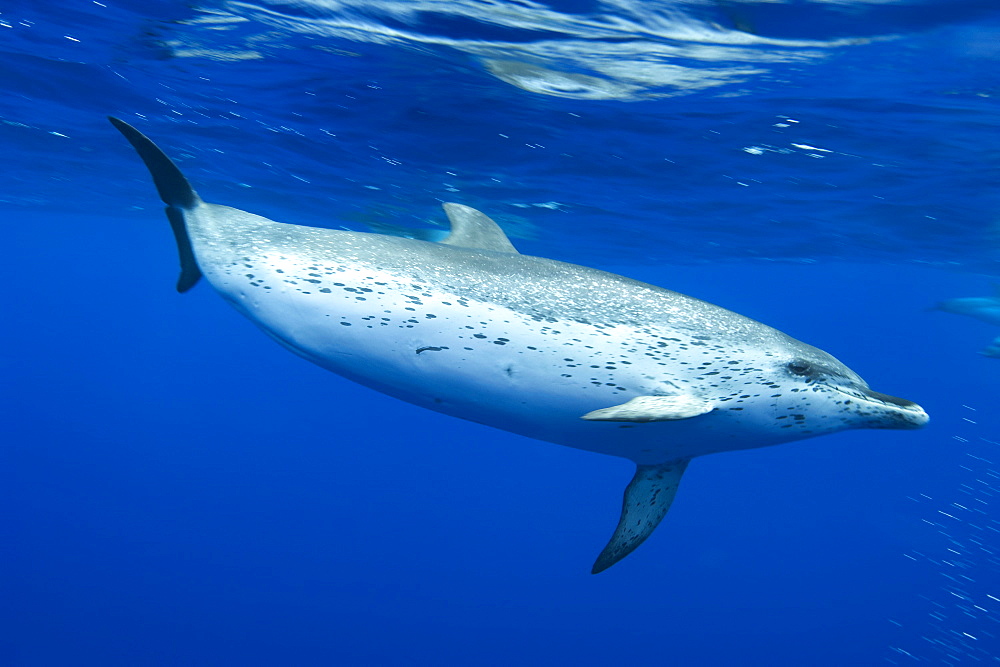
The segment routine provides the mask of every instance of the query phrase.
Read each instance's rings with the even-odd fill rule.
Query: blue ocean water
[[[989,664],[1000,660],[1000,425],[996,359],[977,354],[1000,334],[995,325],[930,309],[947,298],[993,295],[1000,276],[1000,10],[989,0],[687,1],[341,0],[226,2],[16,0],[0,5],[0,135],[4,257],[2,529],[0,665],[764,665]],[[496,218],[522,252],[611,270],[717,303],[827,350],[861,373],[875,389],[919,401],[933,418],[922,431],[852,431],[775,447],[709,456],[692,462],[669,517],[634,555],[597,577],[588,570],[617,520],[630,462],[543,443],[421,410],[340,379],[281,350],[204,286],[178,296],[174,244],[148,174],[105,118],[110,113],[138,126],[171,154],[206,199],[301,224],[409,235],[444,227],[443,200],[473,205]]]

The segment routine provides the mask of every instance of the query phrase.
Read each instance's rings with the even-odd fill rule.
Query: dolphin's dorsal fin
[[[620,520],[612,537],[593,565],[592,573],[596,574],[610,567],[624,558],[637,548],[653,531],[667,513],[674,498],[681,478],[690,460],[684,459],[667,463],[652,465],[638,465],[635,475],[625,490]]]
[[[712,411],[714,406],[711,402],[686,394],[667,396],[638,396],[622,404],[592,411],[582,416],[582,419],[590,421],[646,422],[669,421],[692,418]]]
[[[449,220],[451,227],[451,232],[441,243],[458,247],[514,253],[518,252],[510,242],[506,235],[499,226],[493,220],[483,213],[475,209],[464,205],[453,203],[444,203],[443,208]]]
[[[191,289],[198,281],[202,274],[197,264],[185,222],[184,212],[199,205],[201,200],[177,166],[169,158],[155,143],[129,124],[115,117],[109,117],[109,121],[123,134],[143,160],[153,179],[162,201],[167,204],[166,213],[174,235],[181,266],[181,273],[176,286],[177,291],[182,293]]]

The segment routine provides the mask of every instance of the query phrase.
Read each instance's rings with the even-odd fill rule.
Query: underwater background
[[[9,0],[0,4],[0,223],[3,229],[2,442],[0,446],[0,665],[956,665],[1000,662],[1000,360],[982,354],[1000,326],[933,309],[948,298],[997,296],[1000,263],[1000,6],[988,0],[552,0],[273,0],[267,1]],[[441,201],[474,205],[501,223],[521,252],[610,270],[704,299],[766,323],[835,355],[880,390],[919,402],[933,419],[922,431],[851,431],[769,448],[712,455],[692,462],[668,518],[635,554],[598,577],[588,571],[617,521],[630,462],[531,440],[420,409],[345,381],[282,350],[203,285],[178,296],[174,241],[146,170],[106,116],[120,116],[153,138],[177,161],[203,197],[285,222],[406,235],[445,230]]]

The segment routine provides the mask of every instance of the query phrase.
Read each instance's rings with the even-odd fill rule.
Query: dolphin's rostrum
[[[669,508],[689,459],[710,453],[766,446],[853,428],[920,428],[928,415],[915,403],[871,391],[860,377],[830,355],[760,323],[698,299],[594,269],[518,254],[499,226],[483,213],[459,204],[444,204],[453,231],[442,243],[279,223],[247,212],[202,201],[175,165],[145,136],[125,122],[111,118],[149,167],[175,234],[182,263],[178,291],[187,291],[203,276],[225,299],[285,347],[322,367],[403,400],[441,412],[541,440],[630,459],[638,469],[626,491],[619,526],[592,569],[596,574],[624,558],[649,536]]]

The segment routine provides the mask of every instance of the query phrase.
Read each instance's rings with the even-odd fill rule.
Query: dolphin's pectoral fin
[[[449,220],[451,227],[451,232],[441,243],[458,247],[514,253],[518,253],[500,227],[490,218],[483,213],[475,209],[464,205],[453,203],[444,203],[443,208]]]
[[[654,530],[668,511],[676,493],[681,478],[690,460],[683,459],[667,463],[652,465],[638,465],[635,475],[625,490],[620,520],[611,539],[598,557],[592,569],[592,575],[605,570],[618,562],[634,551]]]
[[[167,204],[166,213],[174,234],[181,265],[181,273],[177,285],[177,292],[186,292],[197,283],[202,274],[196,262],[184,216],[184,211],[198,206],[202,202],[185,177],[168,156],[148,138],[129,124],[117,118],[109,117],[109,121],[123,134],[143,160],[152,177],[163,202]]]
[[[597,421],[650,422],[679,420],[695,417],[712,411],[714,407],[712,403],[690,395],[684,394],[669,396],[639,396],[623,404],[596,410],[583,415],[581,419]]]

